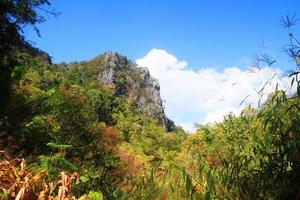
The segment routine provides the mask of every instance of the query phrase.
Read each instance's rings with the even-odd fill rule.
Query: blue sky
[[[289,14],[296,14],[300,8],[299,0],[280,0],[276,1],[260,0],[229,0],[225,1],[195,0],[119,0],[112,1],[92,0],[78,0],[74,1],[68,0],[52,0],[52,7],[62,14],[56,18],[49,16],[44,24],[39,25],[42,37],[38,38],[32,29],[26,29],[25,34],[28,39],[34,42],[36,46],[48,52],[53,58],[53,62],[88,60],[108,50],[116,51],[135,61],[144,58],[154,49],[159,49],[164,51],[152,51],[149,57],[154,58],[161,52],[167,59],[167,54],[173,56],[180,61],[188,62],[183,69],[187,71],[191,70],[195,72],[208,68],[224,74],[224,69],[235,67],[241,70],[246,70],[249,65],[249,61],[254,58],[255,54],[263,40],[267,49],[279,60],[274,67],[284,71],[293,68],[292,63],[287,62],[288,58],[281,52],[281,48],[287,41],[287,31],[280,27],[280,17]],[[207,113],[201,112],[191,112],[190,114],[186,111],[178,121],[184,123],[201,121]],[[298,26],[295,30],[296,35],[300,35]],[[144,64],[154,65],[142,62]],[[155,77],[159,79],[164,77]]]
[[[243,58],[253,56],[260,43],[264,40],[266,45],[276,56],[280,55],[280,48],[286,41],[286,31],[280,28],[279,18],[283,15],[297,13],[300,8],[300,3],[296,0],[263,1],[259,0],[230,0],[226,1],[196,0],[116,0],[112,1],[96,0],[78,0],[74,1],[68,0],[53,0],[51,6],[62,13],[58,18],[48,17],[46,23],[39,26],[43,38],[37,38],[32,30],[27,31],[28,38],[35,42],[37,46],[49,52],[53,57],[55,62],[89,59],[107,50],[117,51],[134,60],[143,56],[152,48],[162,48],[183,59],[188,60],[191,68],[198,68],[202,66],[222,68],[226,66],[243,65]]]

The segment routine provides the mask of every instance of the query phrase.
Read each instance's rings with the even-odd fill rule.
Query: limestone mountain
[[[157,119],[159,123],[163,125],[167,130],[171,131],[174,124],[171,120],[169,120],[165,114],[162,100],[160,94],[160,86],[158,81],[151,76],[148,69],[139,67],[131,61],[115,52],[107,52],[101,57],[103,57],[100,67],[99,65],[100,70],[98,74],[98,80],[104,84],[109,86],[114,89],[115,95],[124,95],[129,99],[134,102],[135,107],[143,114]]]
[[[166,130],[171,131],[174,129],[174,122],[167,117],[164,111],[163,102],[160,95],[160,86],[158,81],[151,76],[148,69],[140,67],[135,63],[118,53],[109,51],[91,60],[78,63],[76,62],[65,65],[69,69],[79,65],[81,69],[79,73],[77,70],[76,74],[81,74],[81,81],[84,82],[93,77],[97,79],[101,83],[113,90],[114,96],[124,96],[131,105],[139,112],[143,115],[156,119]]]

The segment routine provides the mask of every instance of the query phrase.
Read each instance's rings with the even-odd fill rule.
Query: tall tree
[[[45,21],[45,18],[36,11],[40,10],[51,14],[55,14],[55,12],[49,10],[44,8],[44,6],[50,6],[50,2],[47,0],[1,0],[0,3],[0,64],[3,68],[8,60],[9,60],[13,53],[14,49],[22,45],[26,42],[23,33],[23,29],[28,25],[33,26],[38,35],[39,32],[35,25]]]
[[[0,3],[0,107],[3,108],[8,95],[9,90],[9,86],[11,79],[11,72],[13,68],[16,64],[16,55],[19,50],[27,47],[31,48],[31,45],[29,45],[24,36],[23,31],[26,26],[32,26],[39,36],[39,31],[36,26],[36,25],[45,21],[45,19],[40,13],[55,15],[56,13],[52,10],[49,9],[50,3],[48,0],[1,0]],[[1,108],[0,111],[1,114]]]

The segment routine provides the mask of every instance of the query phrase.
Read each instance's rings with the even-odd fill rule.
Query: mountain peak
[[[160,124],[162,124],[167,130],[171,131],[174,123],[166,117],[164,110],[163,103],[160,94],[160,89],[159,82],[151,76],[149,70],[146,68],[142,68],[138,67],[135,63],[129,60],[124,56],[112,51],[107,51],[109,52],[104,53],[102,58],[102,62],[98,76],[98,80],[102,83],[111,87],[116,95],[123,95],[132,101],[138,110],[143,114],[150,117],[156,118]]]

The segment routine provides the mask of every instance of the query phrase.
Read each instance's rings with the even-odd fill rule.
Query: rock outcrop
[[[174,127],[174,122],[167,118],[165,114],[162,100],[160,94],[160,89],[159,82],[151,76],[147,68],[143,68],[139,67],[131,61],[115,52],[106,52],[101,58],[101,67],[98,74],[98,80],[102,83],[111,87],[116,95],[123,95],[134,102],[134,106],[143,114],[151,117],[157,119],[159,123],[165,127],[168,131],[172,131]]]

